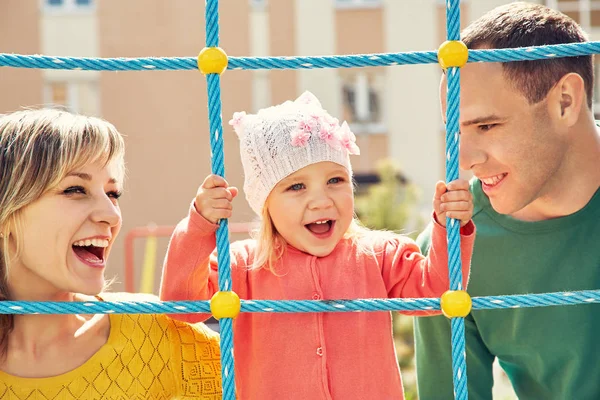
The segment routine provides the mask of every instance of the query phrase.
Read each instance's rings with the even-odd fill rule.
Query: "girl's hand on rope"
[[[232,200],[238,195],[238,188],[229,186],[228,182],[223,177],[216,175],[208,175],[198,190],[194,203],[196,209],[205,219],[214,224],[216,224],[222,219],[230,218],[232,214]]]
[[[446,226],[446,217],[452,218],[460,220],[460,227],[464,226],[471,220],[473,213],[473,198],[469,188],[469,182],[463,179],[459,179],[446,184],[440,181],[436,184],[433,205],[436,219],[439,224]]]

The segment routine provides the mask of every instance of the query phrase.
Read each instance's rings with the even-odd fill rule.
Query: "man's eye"
[[[479,130],[485,132],[490,130],[496,126],[498,124],[487,124],[483,125],[480,125],[478,126]]]

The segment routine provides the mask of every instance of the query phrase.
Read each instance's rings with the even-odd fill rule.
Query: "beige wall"
[[[384,51],[384,38],[383,21],[384,15],[383,8],[361,8],[359,9],[338,9],[336,13],[336,18],[335,22],[336,30],[337,54],[378,53]]]
[[[268,2],[269,11],[270,41],[270,50],[272,56],[289,56],[296,55],[295,18],[295,0],[277,0]],[[274,70],[270,72],[271,78],[271,100],[273,104],[278,104],[295,96],[298,91],[297,86],[297,71],[293,70]]]
[[[384,6],[377,8],[341,8],[336,10],[334,19],[336,48],[334,53],[341,55],[376,53],[384,52],[385,44],[383,17],[385,10]],[[356,173],[369,173],[374,171],[378,160],[392,156],[389,146],[389,125],[384,111],[383,122],[387,131],[374,133],[362,132],[355,132],[357,136],[357,143],[361,150],[360,156],[352,158],[353,167]],[[386,76],[387,72],[383,67],[369,67],[361,68],[338,69],[336,73],[340,79],[336,82],[336,93],[341,94],[340,81],[353,82],[357,73],[364,74],[372,81],[378,75]],[[379,93],[385,95],[385,88]],[[340,118],[347,118],[340,113]],[[385,104],[385,96],[382,99]]]
[[[0,52],[6,53],[29,54],[40,54],[39,10],[38,1],[2,0],[0,4]],[[1,67],[0,72],[0,113],[8,112],[17,110],[24,106],[39,105],[42,101],[42,71],[35,69],[20,69]]]
[[[114,123],[126,137],[128,173],[125,193],[121,202],[124,219],[123,231],[112,256],[111,270],[122,276],[123,240],[128,230],[151,222],[161,225],[172,225],[185,215],[198,187],[210,170],[210,153],[207,116],[207,99],[205,79],[196,69],[192,71],[104,72],[101,76],[101,107],[104,117]],[[159,0],[130,0],[126,2],[111,0],[98,3],[99,47],[100,57],[185,56],[197,54],[204,46],[204,4],[195,0],[179,0],[175,8],[172,3]],[[226,71],[222,76],[222,89],[226,174],[230,184],[242,187],[242,178],[237,138],[227,124],[233,112],[251,108],[251,73],[247,71]],[[229,55],[249,55],[248,1],[243,0],[232,0],[220,3],[221,45]],[[234,220],[247,220],[253,217],[241,195],[234,204],[236,208]],[[157,259],[161,263],[164,253],[166,240],[162,240]],[[139,244],[136,254],[139,268],[142,248]]]
[[[388,157],[389,153],[389,141],[387,133],[380,134],[358,135],[357,138],[357,144],[361,151],[360,156],[353,156],[351,159],[353,168],[355,173],[362,173],[373,172],[378,160]]]

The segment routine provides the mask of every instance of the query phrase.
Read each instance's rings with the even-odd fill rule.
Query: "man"
[[[472,183],[475,205],[474,221],[478,230],[468,291],[471,296],[502,295],[600,289],[600,139],[592,113],[593,61],[591,55],[529,62],[467,64],[461,71],[460,140],[460,163],[462,169],[472,171],[475,177]],[[469,399],[492,399],[492,365],[496,357],[509,377],[519,400],[573,400],[600,399],[600,363],[597,356],[600,351],[600,304],[569,306],[474,311],[465,319]],[[493,9],[467,28],[462,39],[470,49],[506,48],[586,41],[585,35],[571,18],[541,5],[524,3],[514,3]],[[451,360],[450,321],[443,316],[416,319],[418,387],[421,400],[453,399]],[[442,78],[441,95],[444,116],[446,109],[446,80]],[[419,239],[424,252],[429,246],[429,235],[427,230]]]

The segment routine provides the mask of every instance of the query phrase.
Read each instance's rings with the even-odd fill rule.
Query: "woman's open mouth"
[[[93,238],[95,239],[88,239],[76,241],[72,246],[75,255],[84,263],[92,267],[105,267],[105,251],[109,244],[109,240]]]

